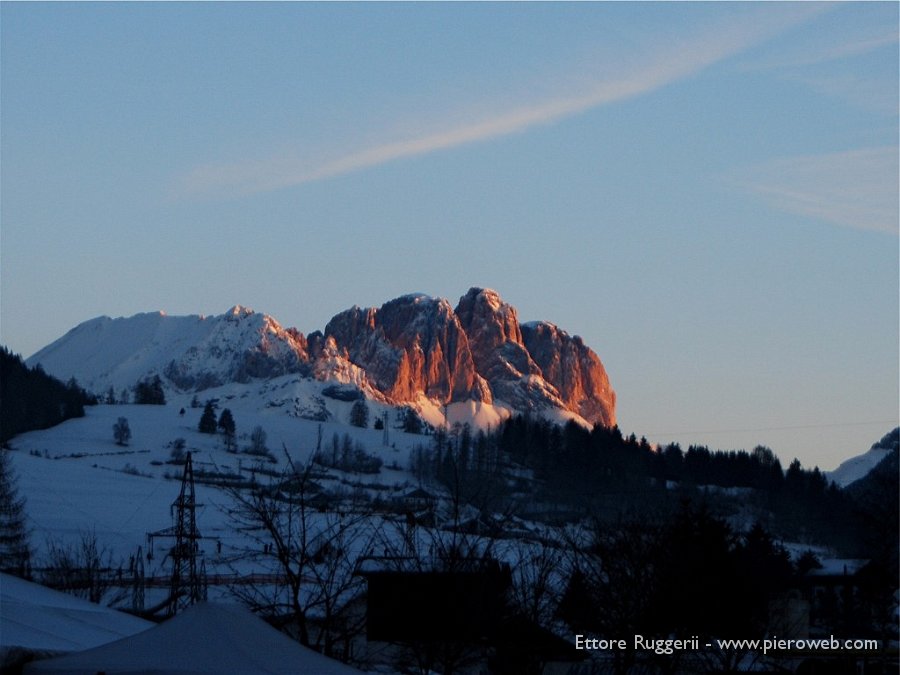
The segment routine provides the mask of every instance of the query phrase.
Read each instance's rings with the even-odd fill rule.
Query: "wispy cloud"
[[[851,36],[840,42],[820,42],[816,44],[793,45],[792,52],[745,64],[743,68],[747,70],[764,70],[800,68],[839,60],[868,53],[877,49],[897,44],[900,40],[896,27],[887,28],[875,25],[867,27],[866,32]]]
[[[842,226],[898,235],[898,226],[900,190],[897,147],[889,146],[818,155],[784,158],[750,168],[737,183],[742,187],[759,196],[776,209],[814,218]]]
[[[894,116],[898,115],[898,88],[896,79],[856,74],[830,74],[813,77],[792,77],[791,80],[808,87],[821,94],[837,98],[860,108],[881,114]]]
[[[895,53],[900,37],[896,25],[885,25],[880,14],[863,24],[848,26],[839,30],[807,30],[797,41],[782,44],[782,51],[739,65],[741,71],[773,71],[786,80],[809,88],[821,94],[841,99],[845,102],[876,113],[896,115],[898,111],[896,73],[875,71],[860,67],[854,57],[863,56],[880,49],[892,47]]]
[[[710,26],[704,33],[675,41],[661,39],[656,53],[640,56],[633,54],[623,55],[616,75],[593,81],[576,91],[502,110],[476,118],[468,117],[435,130],[403,138],[397,138],[340,154],[318,162],[310,162],[299,157],[281,156],[222,164],[208,164],[194,168],[180,182],[179,193],[196,196],[247,194],[269,191],[333,177],[403,159],[522,132],[609,104],[645,94],[695,74],[726,58],[741,52],[822,11],[820,7],[793,5],[787,10],[758,12],[752,21],[732,21],[729,25]]]

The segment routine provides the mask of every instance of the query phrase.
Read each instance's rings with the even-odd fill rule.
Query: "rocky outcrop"
[[[544,379],[555,388],[565,407],[592,423],[610,426],[616,425],[615,411],[616,396],[610,385],[607,374],[598,356],[584,344],[579,336],[571,336],[554,325],[546,322],[534,322],[522,326],[523,339],[529,353],[540,368]]]
[[[354,307],[335,316],[326,327],[323,338],[309,338],[310,354],[315,361],[328,354],[330,359],[344,361],[364,372],[369,384],[389,402],[414,402],[420,393],[441,404],[469,400],[489,402],[498,400],[521,412],[555,408],[573,412],[587,422],[611,426],[615,424],[615,397],[600,359],[581,340],[548,323],[520,325],[516,309],[490,289],[472,288],[461,298],[454,311],[446,300],[422,295],[407,295],[375,308]],[[334,346],[319,353],[314,346],[323,339]],[[318,366],[320,378],[325,375]]]
[[[571,337],[550,323],[520,324],[515,308],[504,302],[496,292],[490,289],[471,288],[458,302],[456,313],[467,335],[478,373],[485,377],[495,398],[502,400],[521,410],[539,409],[543,407],[558,407],[576,413],[588,422],[611,426],[615,424],[615,395],[610,386],[605,370],[596,354],[587,347],[579,337]]]
[[[338,348],[350,362],[364,369],[372,385],[390,399],[397,402],[414,401],[420,392],[439,403],[471,399],[490,402],[490,391],[477,374],[466,335],[448,302],[422,295],[407,295],[388,302],[379,309],[354,307],[334,317],[325,328],[325,337],[333,339]]]
[[[501,300],[494,290],[473,288],[460,299],[455,311],[460,323],[466,334],[477,370],[493,387],[500,382],[520,379],[524,376],[540,373],[540,369],[534,362],[525,347],[515,308]]]

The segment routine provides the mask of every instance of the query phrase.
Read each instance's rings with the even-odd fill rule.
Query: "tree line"
[[[79,386],[74,378],[65,383],[45,373],[39,365],[29,369],[21,357],[0,346],[0,442],[5,442],[21,432],[49,428],[71,418],[84,416],[84,406],[96,404],[96,398]]]
[[[410,453],[410,469],[420,482],[439,485],[460,500],[482,509],[510,503],[515,500],[547,505],[547,510],[577,518],[587,515],[614,518],[628,510],[672,512],[682,498],[703,500],[723,511],[747,508],[766,522],[779,536],[818,541],[855,554],[862,546],[857,508],[850,496],[833,483],[816,467],[806,470],[796,458],[785,469],[773,451],[761,445],[751,450],[710,450],[707,446],[691,445],[685,451],[676,442],[654,447],[644,438],[623,435],[617,427],[596,426],[589,430],[573,422],[561,426],[540,418],[517,415],[490,431],[473,431],[467,424],[435,428],[427,444],[421,444]]]

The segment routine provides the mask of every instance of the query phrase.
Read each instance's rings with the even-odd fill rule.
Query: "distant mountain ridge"
[[[865,453],[847,459],[835,470],[827,474],[828,478],[842,487],[847,487],[869,475],[876,467],[892,454],[896,455],[900,446],[900,428],[896,428],[884,436]]]
[[[423,396],[437,406],[470,401],[502,407],[512,412],[555,412],[588,424],[615,425],[615,394],[600,358],[580,339],[547,322],[520,324],[516,310],[491,289],[471,288],[453,308],[447,300],[414,293],[391,300],[377,308],[353,307],[334,316],[323,330],[304,335],[292,327],[285,329],[274,318],[237,305],[221,316],[169,316],[161,312],[140,314],[127,318],[100,317],[84,322],[26,360],[63,380],[73,377],[94,393],[133,387],[141,379],[159,374],[167,388],[183,392],[199,391],[232,382],[268,379],[294,373],[321,381],[353,385],[371,399],[394,405],[414,404]]]

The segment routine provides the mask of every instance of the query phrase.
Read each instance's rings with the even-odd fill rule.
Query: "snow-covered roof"
[[[37,652],[68,652],[85,650],[142,632],[152,627],[153,623],[5,574],[0,574],[0,647],[4,651],[16,648]]]
[[[221,673],[352,675],[360,671],[306,648],[273,628],[244,608],[234,605],[202,603],[147,631],[85,652],[28,664],[23,673],[59,673],[93,675],[101,671],[109,675],[131,673],[151,673],[158,675]]]

